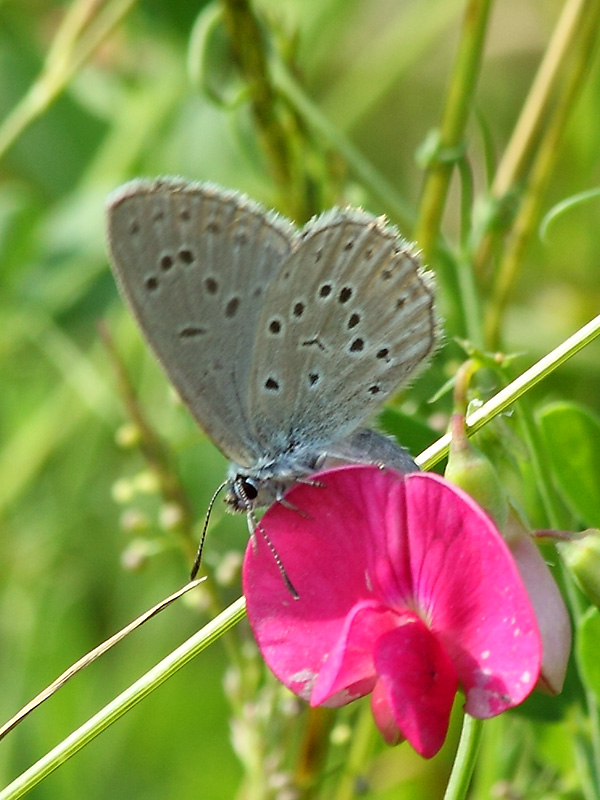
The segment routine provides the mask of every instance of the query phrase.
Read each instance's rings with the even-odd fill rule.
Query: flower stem
[[[523,373],[468,417],[466,421],[468,433],[474,433],[497,415],[505,410],[520,397],[600,335],[600,315],[598,315],[552,351]],[[429,469],[447,454],[451,436],[446,434],[415,458],[417,463],[422,469]]]
[[[436,157],[429,168],[424,187],[415,237],[424,255],[425,262],[429,262],[434,248],[454,166],[454,160],[442,157],[460,147],[471,107],[480,65],[491,0],[469,0],[465,11],[461,37],[440,130]]]
[[[317,137],[325,141],[343,156],[353,174],[359,181],[382,205],[386,211],[403,230],[410,230],[414,222],[413,211],[398,194],[395,188],[373,165],[360,151],[323,113],[307,94],[280,59],[274,54],[272,58],[271,69],[278,89],[290,105]]]
[[[444,800],[463,800],[467,795],[480,745],[484,722],[465,714],[458,749],[448,784],[444,796]]]
[[[577,34],[578,40],[573,64],[565,82],[564,88],[549,121],[544,135],[537,148],[531,171],[518,213],[511,230],[505,251],[498,268],[489,309],[486,319],[486,341],[489,348],[497,347],[500,334],[501,320],[523,259],[523,253],[536,227],[549,178],[554,168],[564,140],[564,132],[591,65],[597,40],[597,29],[600,16],[600,1],[588,0]]]

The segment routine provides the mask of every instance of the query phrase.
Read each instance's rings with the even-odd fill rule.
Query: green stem
[[[370,704],[366,702],[359,711],[358,717],[352,733],[352,738],[350,748],[344,763],[343,770],[332,800],[353,800],[356,796],[356,784],[359,777],[365,774],[366,766],[373,751],[374,738],[376,729],[373,720]]]
[[[266,154],[271,171],[289,216],[300,222],[312,214],[312,210],[307,207],[307,191],[303,165],[297,163],[292,137],[298,133],[295,123],[280,101],[279,93],[271,77],[268,60],[268,43],[249,0],[221,0],[223,11],[223,21],[228,32],[233,56],[247,86],[250,103],[257,129],[259,139]]]
[[[473,193],[473,178],[471,169],[467,157],[462,157],[458,163],[461,179],[461,234],[460,251],[456,261],[457,283],[467,339],[476,347],[483,348],[483,331],[478,289],[476,283],[471,255],[470,240],[472,225]]]
[[[105,5],[87,0],[81,0],[70,7],[56,35],[40,74],[29,90],[5,119],[0,128],[0,159],[34,120],[43,113],[63,90],[80,67],[84,64],[132,7],[136,0],[116,0]],[[93,13],[100,8],[97,18],[93,20]]]
[[[600,315],[589,322],[498,393],[480,408],[470,415],[466,421],[468,432],[473,434],[493,418],[505,410],[514,402],[596,338],[600,333]],[[429,469],[447,454],[451,436],[447,433],[417,457],[416,461],[422,469]]]
[[[471,780],[481,740],[483,728],[483,721],[476,719],[465,713],[458,749],[444,797],[444,800],[464,800],[467,794]]]
[[[525,102],[508,144],[498,165],[491,189],[492,196],[502,198],[524,174],[531,159],[537,149],[544,122],[549,112],[553,95],[566,59],[577,49],[577,40],[580,35],[580,29],[596,0],[569,0],[565,4]]]
[[[235,602],[165,658],[111,702],[16,779],[0,793],[0,800],[16,800],[22,797],[43,779],[70,758],[88,743],[122,716],[197,655],[240,621],[245,615],[245,601],[243,597]]]
[[[400,227],[406,231],[411,230],[414,223],[414,213],[407,203],[399,196],[394,186],[388,182],[351,141],[334,125],[327,118],[308,96],[281,61],[274,56],[272,62],[272,73],[279,90],[289,104],[318,137],[326,142],[343,156],[354,176],[382,205],[387,212]]]
[[[527,186],[509,237],[505,252],[498,268],[489,309],[486,319],[486,340],[488,348],[495,349],[498,345],[502,318],[523,259],[524,250],[535,230],[544,198],[546,187],[554,168],[564,140],[564,132],[590,67],[598,37],[598,23],[600,19],[600,3],[596,0],[587,0],[588,11],[578,31],[578,44],[572,67],[566,80],[563,92],[553,112],[544,136],[537,149]]]
[[[450,152],[460,147],[472,104],[482,56],[491,0],[469,0],[465,12],[461,36],[439,135],[438,153]],[[455,165],[453,161],[437,157],[428,171],[423,192],[415,237],[423,251],[425,262],[430,261],[438,234],[441,220],[452,173]]]

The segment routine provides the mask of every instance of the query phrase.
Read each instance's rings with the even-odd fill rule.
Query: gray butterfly
[[[144,334],[178,392],[202,428],[231,462],[227,482],[227,503],[235,510],[248,512],[281,499],[289,485],[339,461],[384,464],[406,473],[417,468],[406,451],[384,436],[361,425],[390,394],[422,368],[435,346],[437,325],[431,276],[421,268],[415,251],[382,219],[356,209],[332,209],[311,220],[300,231],[288,220],[237,193],[207,184],[167,178],[154,181],[134,180],[115,191],[108,200],[108,232],[114,272]]]

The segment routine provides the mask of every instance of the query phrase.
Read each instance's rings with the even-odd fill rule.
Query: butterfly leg
[[[247,520],[253,547],[255,553],[257,548],[256,532],[258,531],[262,537],[270,552],[289,592],[292,596],[294,600],[298,600],[300,596],[288,576],[282,561],[274,545],[263,526],[261,521],[257,521],[250,510],[247,514]]]

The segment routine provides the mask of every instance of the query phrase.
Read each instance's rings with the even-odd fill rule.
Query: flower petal
[[[375,649],[375,664],[381,683],[385,688],[392,715],[401,733],[422,756],[429,758],[436,754],[444,742],[447,732],[452,707],[458,684],[456,672],[447,653],[421,620],[414,616],[410,620],[382,635],[377,641]],[[379,708],[380,716],[385,726],[383,733],[389,732],[389,722]]]
[[[380,583],[398,585],[398,578],[392,575],[387,561],[382,556],[386,551],[386,526],[384,520],[390,489],[401,480],[398,475],[373,468],[350,466],[319,473],[318,485],[296,484],[285,496],[293,508],[276,503],[266,512],[246,550],[243,571],[243,583],[250,623],[264,658],[275,675],[294,692],[309,700],[316,677],[339,640],[343,640],[346,617],[360,602],[379,602],[379,593],[373,590]],[[286,586],[261,530],[267,533],[299,597],[295,601]],[[368,649],[365,657],[373,658]]]
[[[395,746],[405,741],[405,739],[395,720],[392,709],[389,702],[386,688],[382,682],[378,681],[375,686],[371,695],[371,709],[375,723],[383,738],[386,743],[391,746]]]
[[[562,690],[569,658],[572,637],[570,619],[560,591],[543,557],[528,531],[522,525],[513,512],[509,517],[507,528],[509,547],[516,562],[534,608],[541,634],[543,646],[543,655],[538,687],[552,694],[557,694]]]
[[[414,616],[407,613],[400,614],[379,604],[363,601],[355,606],[347,616],[340,635],[325,661],[313,688],[310,705],[317,706],[327,701],[327,705],[341,705],[366,694],[373,690],[376,680],[376,670],[373,658],[376,642],[386,633],[403,624],[405,616]]]
[[[411,550],[411,570],[415,578],[414,592],[422,618],[428,621],[431,631],[438,636],[454,664],[466,695],[465,711],[478,718],[491,717],[521,702],[536,685],[541,661],[541,640],[534,612],[515,563],[506,544],[487,514],[464,492],[435,475],[422,473],[406,476],[408,532]]]
[[[380,624],[368,618],[367,607],[387,609],[394,615],[415,612],[449,656],[466,693],[466,711],[484,719],[522,701],[536,684],[541,660],[541,643],[533,609],[508,548],[490,519],[468,495],[437,476],[420,472],[406,476],[368,466],[349,466],[317,474],[318,485],[296,484],[286,495],[286,506],[277,503],[268,510],[246,552],[243,575],[249,619],[263,656],[277,677],[299,695],[312,701],[338,704],[373,688],[376,680],[372,663],[381,635]],[[300,598],[293,600],[262,532],[267,534]],[[396,680],[405,681],[405,670]]]

